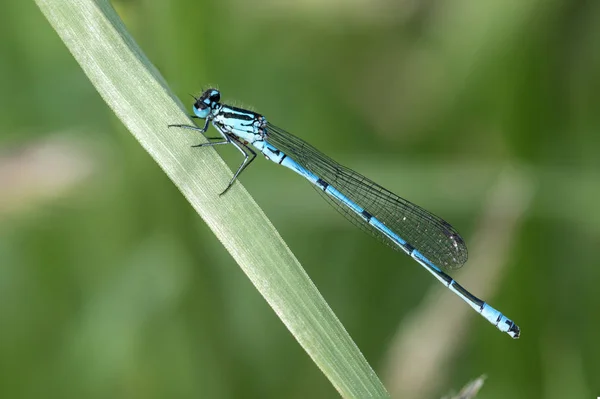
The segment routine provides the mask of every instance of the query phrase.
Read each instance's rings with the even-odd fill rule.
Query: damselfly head
[[[193,108],[194,113],[200,118],[204,119],[208,117],[212,109],[214,109],[219,105],[220,97],[220,92],[215,89],[207,89],[195,102]]]

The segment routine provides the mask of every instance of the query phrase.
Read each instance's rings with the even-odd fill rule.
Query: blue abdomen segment
[[[269,143],[263,140],[252,143],[266,158],[274,162],[290,169],[304,177],[316,186],[319,179],[316,175],[302,167],[295,161],[289,157],[284,153]]]
[[[300,165],[294,160],[266,141],[252,143],[257,148],[270,160],[290,169],[304,177],[335,200],[361,217],[368,225],[377,230],[399,247],[408,255],[419,263],[439,281],[458,296],[491,323],[497,327],[500,331],[508,333],[512,338],[518,338],[520,334],[518,326],[500,312],[472,294],[444,272],[409,243],[390,229],[373,215],[350,199],[330,184]]]

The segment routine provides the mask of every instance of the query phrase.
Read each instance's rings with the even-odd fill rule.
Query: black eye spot
[[[218,91],[214,90],[213,90],[210,95],[210,97],[209,97],[212,102],[219,102],[220,100],[220,93]]]

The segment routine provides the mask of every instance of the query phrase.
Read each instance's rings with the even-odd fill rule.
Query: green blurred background
[[[253,108],[341,162],[451,222],[465,238],[472,257],[456,279],[521,325],[522,338],[514,342],[447,293],[413,261],[375,241],[344,220],[298,176],[259,159],[240,179],[285,239],[394,397],[418,398],[441,397],[483,373],[488,376],[480,398],[594,398],[600,395],[600,270],[597,258],[600,238],[600,2],[579,0],[399,1],[382,0],[277,2],[262,0],[190,1],[121,0],[112,3],[137,41],[184,103],[212,83],[220,88],[224,102]],[[0,27],[0,324],[0,398],[185,398],[333,398],[339,396],[183,197],[110,111],[33,2],[4,2]],[[234,148],[218,149],[233,168],[241,161]]]

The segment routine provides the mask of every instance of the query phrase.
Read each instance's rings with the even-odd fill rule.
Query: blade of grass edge
[[[185,134],[178,130],[166,128],[168,123],[190,123],[189,118],[158,72],[144,55],[132,38],[110,4],[105,0],[35,0],[39,7],[100,94],[122,122],[171,179],[223,244],[296,339],[343,397],[361,398],[390,396],[358,348],[303,269],[262,211],[242,186],[238,182],[223,198],[216,195],[230,177],[232,173],[213,150],[190,151],[190,145],[198,142],[199,137]]]

